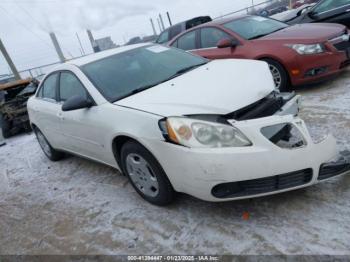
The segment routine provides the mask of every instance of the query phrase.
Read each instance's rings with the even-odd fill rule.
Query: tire
[[[267,58],[261,60],[264,61],[268,63],[269,67],[274,79],[275,83],[275,87],[281,91],[281,92],[288,91],[289,85],[289,80],[288,75],[286,71],[282,65],[278,62],[272,59]]]
[[[40,146],[42,149],[44,153],[50,160],[55,162],[61,160],[63,157],[64,159],[64,153],[58,151],[51,146],[46,138],[43,134],[39,129],[35,128],[34,131]]]
[[[3,114],[0,113],[0,125],[2,130],[2,134],[4,138],[8,138],[12,135],[11,130],[11,126],[12,126],[10,121],[8,121],[4,118]]]
[[[150,203],[159,206],[164,206],[168,205],[174,201],[176,196],[176,193],[173,188],[163,169],[155,158],[149,151],[139,144],[133,141],[128,141],[123,146],[121,150],[121,165],[123,173],[128,177],[132,185],[140,196]]]

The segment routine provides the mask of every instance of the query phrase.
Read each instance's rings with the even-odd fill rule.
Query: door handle
[[[57,112],[57,116],[62,122],[64,119],[64,117],[62,113],[60,111],[58,114]]]

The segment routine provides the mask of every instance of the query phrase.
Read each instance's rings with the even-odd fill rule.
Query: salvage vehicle
[[[287,18],[283,21],[291,25],[295,24],[306,23],[339,23],[344,25],[350,28],[350,0],[321,0],[318,4],[311,8],[307,7],[304,10],[297,12],[295,16],[291,18]]]
[[[298,0],[292,3],[292,9],[297,9],[305,5],[310,5],[315,4],[320,1],[318,0]]]
[[[344,25],[326,24],[306,24],[291,26],[273,19],[255,16],[240,16],[232,18],[214,21],[189,30],[172,40],[168,45],[195,53],[209,59],[241,58],[261,60],[267,62],[274,77],[276,88],[285,91],[288,87],[317,82],[341,72],[346,66],[350,65],[350,51],[349,32]]]
[[[193,18],[192,19],[173,25],[161,33],[155,42],[155,43],[160,44],[165,44],[181,33],[189,29],[199,25],[202,24],[212,21],[211,17],[209,16],[203,16],[199,17]]]
[[[183,192],[208,201],[225,201],[263,196],[305,187],[338,175],[346,174],[350,169],[349,158],[338,158],[335,139],[330,136],[316,143],[312,140],[305,124],[298,116],[300,97],[292,93],[281,93],[276,91],[267,63],[259,61],[234,59],[209,61],[181,50],[153,44],[140,44],[133,46],[126,46],[66,62],[55,69],[45,77],[35,95],[28,100],[28,109],[31,123],[43,151],[49,159],[56,161],[64,157],[63,152],[68,152],[112,166],[126,175],[137,192],[149,202],[158,205],[166,205],[174,200],[177,192]]]
[[[0,119],[3,138],[7,138],[21,130],[30,130],[29,117],[27,111],[27,102],[30,96],[35,94],[38,84],[39,83],[37,79],[27,79],[23,80],[14,81],[4,84],[0,84]]]
[[[300,14],[307,11],[310,8],[316,4],[309,4],[307,5],[303,5],[295,9],[291,9],[287,11],[277,14],[270,16],[270,18],[280,21],[284,22],[294,18]]]

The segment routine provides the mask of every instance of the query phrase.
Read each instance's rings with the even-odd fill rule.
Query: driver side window
[[[205,28],[201,29],[201,48],[208,48],[217,47],[217,45],[220,40],[227,39],[231,39],[232,37],[223,31],[216,28]]]
[[[62,72],[60,75],[59,96],[59,101],[63,102],[74,96],[81,96],[85,98],[87,98],[87,92],[82,84],[78,79],[76,76],[71,73],[67,72]]]

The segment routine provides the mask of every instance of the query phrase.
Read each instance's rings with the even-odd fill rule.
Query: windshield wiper
[[[136,94],[144,91],[151,88],[161,84],[179,76],[198,67],[208,63],[209,62],[205,62],[200,64],[190,66],[177,71],[176,73],[165,79],[161,81],[157,82],[153,84],[146,85],[133,90],[126,94],[120,97],[119,97],[114,101],[112,102],[116,102],[120,100]]]
[[[190,71],[194,69],[203,65],[207,64],[209,62],[205,62],[200,64],[190,66],[182,69],[178,71],[174,74],[174,76],[178,76],[185,73]]]
[[[247,40],[250,40],[257,39],[263,37],[267,35],[269,35],[278,31],[285,29],[287,27],[284,27],[280,28],[276,30],[272,31],[268,33],[262,34],[252,37]]]

